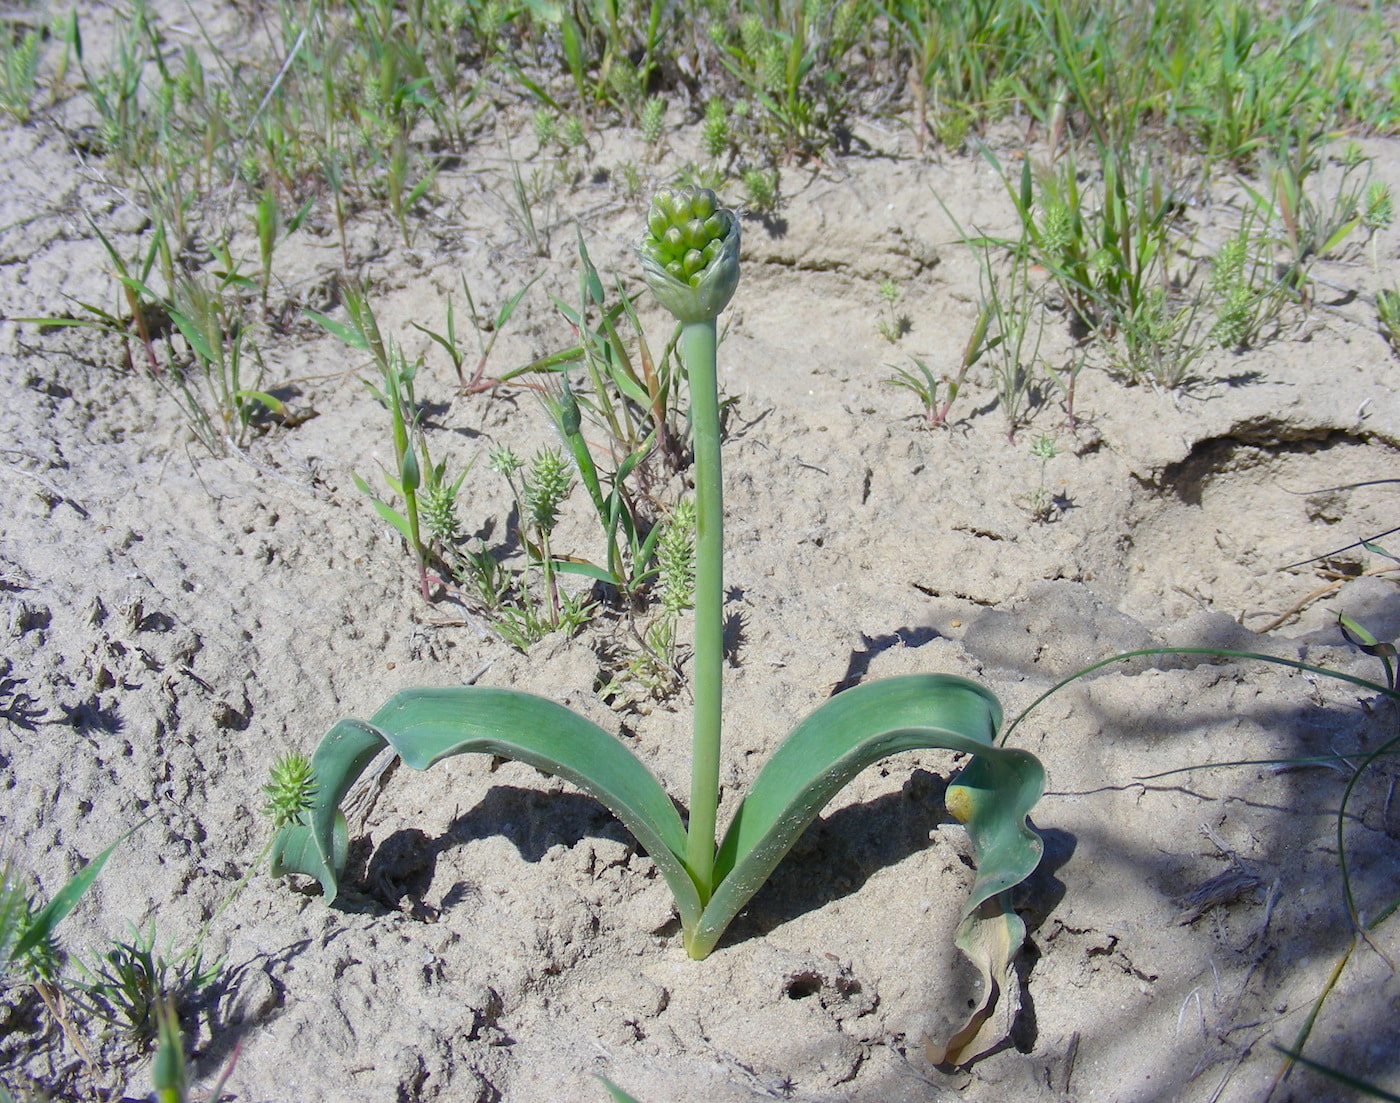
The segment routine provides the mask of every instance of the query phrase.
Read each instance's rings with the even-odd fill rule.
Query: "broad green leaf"
[[[596,798],[624,824],[650,856],[674,893],[683,925],[696,923],[700,912],[699,894],[679,855],[684,853],[684,829],[674,804],[654,776],[624,744],[598,726],[554,702],[512,690],[469,686],[452,688],[407,690],[394,696],[369,721],[343,720],[324,738],[311,759],[318,787],[305,824],[286,827],[278,841],[279,866],[273,872],[300,872],[319,878],[327,897],[334,899],[344,860],[335,853],[335,830],[339,806],[355,779],[383,749],[392,749],[412,769],[425,769],[449,756],[474,752],[513,758],[563,778]]]
[[[1004,891],[1026,879],[1039,861],[1043,844],[1025,818],[1044,788],[1043,770],[1029,752],[993,745],[1002,712],[994,696],[973,682],[946,675],[914,675],[856,687],[826,702],[791,734],[760,774],[721,844],[715,866],[716,888],[706,906],[683,860],[685,835],[678,812],[654,776],[618,739],[556,703],[510,690],[468,687],[403,691],[366,722],[345,719],[327,734],[311,760],[318,787],[312,806],[301,823],[282,829],[274,844],[274,873],[297,872],[317,877],[328,898],[334,898],[345,859],[344,821],[338,809],[353,782],[383,749],[393,749],[409,767],[422,770],[448,756],[476,751],[519,760],[561,777],[594,796],[619,818],[651,856],[675,896],[689,953],[703,958],[829,800],[863,768],[895,753],[922,748],[949,749],[974,756],[949,789],[948,810],[966,823],[979,870],[964,910],[957,942],[984,976],[984,1000],[952,1042],[936,1050],[947,1061],[982,1052],[1003,1037],[1016,1008],[1016,988],[1009,967],[1024,938],[1024,926],[1005,906]]]
[[[993,745],[1003,715],[995,697],[979,685],[958,677],[933,674],[892,678],[856,687],[829,700],[794,730],[760,773],[719,847],[715,870],[717,886],[696,928],[686,927],[687,949],[693,957],[704,957],[828,801],[862,769],[896,753],[923,748],[947,749],[975,756],[949,789],[949,809],[965,822],[977,857],[977,876],[964,908],[958,943],[994,983],[984,986],[985,1003],[973,1016],[979,1023],[988,1016],[1024,933],[1019,920],[988,901],[1028,877],[1040,860],[1043,844],[1025,819],[1044,789],[1044,772],[1036,757],[1023,750]],[[960,1052],[949,1047],[949,1060]]]

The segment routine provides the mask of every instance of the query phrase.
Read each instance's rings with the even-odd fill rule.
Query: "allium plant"
[[[1035,870],[1043,848],[1026,817],[1044,789],[1043,767],[1028,751],[995,745],[1002,710],[991,692],[964,678],[940,674],[903,676],[857,686],[828,699],[789,734],[754,781],[723,836],[716,841],[722,722],[723,616],[723,515],[719,407],[716,378],[717,319],[739,283],[740,223],[706,188],[660,192],[653,204],[638,252],[650,291],[682,323],[679,348],[689,382],[695,463],[696,536],[695,547],[692,776],[688,818],[630,748],[597,725],[554,702],[509,689],[472,686],[411,689],[395,695],[368,721],[343,719],[324,737],[311,759],[315,788],[310,808],[281,830],[273,849],[273,873],[303,873],[318,878],[328,899],[336,897],[347,854],[347,823],[339,807],[353,782],[384,749],[393,750],[408,766],[422,770],[451,755],[474,752],[517,759],[576,784],[616,814],[649,855],[673,894],[688,954],[703,960],[823,807],[864,768],[901,751],[936,747],[971,756],[947,790],[946,808],[968,831],[979,866],[955,940],[982,973],[983,1001],[953,1038],[928,1042],[935,1061],[967,1061],[1002,1041],[1016,1008],[1018,985],[1010,965],[1024,938],[1024,925],[1011,909],[1006,894]]]

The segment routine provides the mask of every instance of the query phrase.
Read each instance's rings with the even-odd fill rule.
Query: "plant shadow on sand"
[[[1151,999],[1120,1024],[1124,1037],[1151,1032],[1151,1003],[1175,1008],[1179,1021],[1215,1037],[1194,1070],[1174,1069],[1158,1090],[1134,1098],[1166,1101],[1225,1061],[1232,1067],[1271,1035],[1286,1038],[1299,1029],[1324,987],[1316,963],[1340,961],[1353,940],[1337,850],[1337,812],[1350,768],[1385,739],[1392,706],[1358,689],[1353,700],[1317,697],[1297,706],[1280,705],[1263,694],[1224,717],[1208,700],[1197,707],[1145,709],[1115,693],[1113,704],[1094,700],[1096,687],[1172,676],[1179,668],[1114,677],[1111,669],[1073,688],[1076,726],[1112,735],[1057,754],[1043,750],[1051,777],[1040,819],[1071,824],[1079,845],[1064,878],[1072,905],[1035,941],[1062,969],[1065,949],[1080,941],[1087,963],[1135,944],[1142,960],[1164,960],[1172,951],[1172,928],[1191,928],[1208,939],[1195,966],[1159,973],[1124,956],[1116,966],[1135,975]],[[1352,794],[1343,825],[1351,884],[1362,923],[1389,903],[1400,824],[1391,807],[1395,770],[1380,759]],[[1350,983],[1332,992],[1318,1022],[1326,1022],[1329,1010],[1381,1021],[1394,1013],[1384,985],[1389,963],[1362,943],[1352,958]],[[1382,1079],[1400,1067],[1400,1058],[1345,1032],[1314,1032],[1308,1046],[1311,1059]],[[1074,912],[1117,893],[1157,898],[1166,917],[1161,938],[1153,938],[1136,923],[1078,931]],[[1202,750],[1201,737],[1228,724],[1263,733],[1249,764],[1210,766],[1227,756]],[[1180,817],[1149,822],[1163,803],[1199,807],[1200,834],[1171,834]],[[1213,667],[1221,684],[1249,683],[1260,665],[1233,662]],[[1089,776],[1132,760],[1132,777],[1106,776],[1096,785]],[[1286,765],[1284,760],[1343,754],[1346,762]],[[1136,814],[1148,825],[1128,831],[1113,827]],[[1033,716],[1014,738],[1030,740],[1038,727]],[[1089,783],[1064,785],[1067,774]]]

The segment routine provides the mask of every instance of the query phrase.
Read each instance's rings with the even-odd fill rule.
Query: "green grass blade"
[[[650,855],[675,896],[683,924],[694,924],[700,913],[699,894],[679,855],[684,853],[684,830],[676,807],[654,776],[625,745],[601,728],[556,703],[513,690],[470,686],[403,691],[392,698],[369,721],[343,720],[326,735],[311,759],[318,787],[306,823],[284,828],[278,839],[274,873],[299,872],[319,878],[328,898],[335,897],[342,863],[336,860],[334,836],[340,804],[354,781],[380,751],[391,748],[409,767],[422,770],[452,755],[476,752],[513,758],[560,777],[595,797],[623,822]]]
[[[63,886],[43,908],[36,913],[31,925],[16,943],[12,952],[12,958],[19,958],[49,938],[56,927],[71,911],[91,886],[114,851],[148,820],[143,820],[116,840]]]
[[[1342,672],[1296,660],[1273,655],[1223,648],[1185,647],[1166,647],[1141,649],[1117,653],[1083,668],[1062,679],[1031,702],[1004,730],[1000,742],[1005,743],[1017,727],[1037,708],[1061,689],[1076,681],[1100,670],[1130,659],[1150,656],[1201,655],[1219,658],[1233,658],[1267,663],[1327,677],[1400,701],[1400,690],[1392,687]]]
[[[1300,1053],[1274,1044],[1275,1049],[1289,1058],[1336,1082],[1372,1098],[1400,1103],[1400,1095],[1395,1094],[1343,1071],[1313,1060]]]
[[[605,1077],[599,1076],[596,1077],[607,1091],[615,1103],[640,1103],[635,1098],[614,1084]]]
[[[310,309],[306,309],[302,312],[311,320],[352,348],[362,351],[370,351],[370,343],[364,334],[355,329]]]

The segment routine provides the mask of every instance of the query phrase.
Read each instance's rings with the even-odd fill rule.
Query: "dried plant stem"
[[[1284,612],[1259,629],[1255,629],[1256,634],[1265,634],[1279,627],[1315,601],[1329,595],[1356,578],[1382,574],[1400,570],[1400,565],[1392,564],[1384,564],[1364,570],[1360,576],[1347,576],[1336,579],[1314,590],[1296,602]]]

